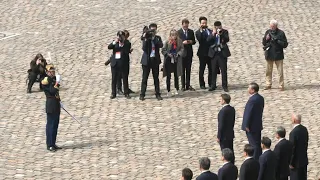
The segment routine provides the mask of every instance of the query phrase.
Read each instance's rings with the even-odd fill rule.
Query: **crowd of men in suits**
[[[216,174],[209,171],[210,165],[210,161],[208,157],[201,158],[199,162],[201,173],[196,179],[199,180],[235,180],[239,177],[240,180],[288,180],[289,175],[291,180],[307,180],[307,172],[308,158],[307,153],[309,137],[307,128],[301,125],[301,115],[292,114],[292,118],[293,129],[290,133],[289,140],[285,139],[286,134],[286,130],[281,126],[276,129],[276,137],[278,141],[273,151],[270,149],[271,145],[271,139],[267,137],[261,137],[261,132],[263,128],[263,124],[262,119],[264,107],[264,99],[259,93],[259,86],[255,83],[251,83],[248,88],[250,97],[246,104],[243,117],[242,130],[245,131],[249,144],[246,144],[243,149],[244,161],[240,168],[240,173],[234,163],[235,161],[233,143],[234,135],[235,111],[234,107],[230,106],[231,97],[227,94],[221,94],[221,105],[223,106],[218,115],[218,124],[217,141],[220,145],[222,153],[222,159],[224,163]],[[182,180],[188,180],[192,179],[193,174],[190,169],[186,168],[182,171]]]

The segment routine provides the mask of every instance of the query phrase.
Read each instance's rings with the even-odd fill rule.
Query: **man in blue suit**
[[[250,97],[245,107],[243,118],[242,126],[242,130],[245,131],[250,145],[252,145],[254,149],[254,159],[259,160],[259,156],[260,156],[262,152],[261,145],[261,131],[263,128],[262,122],[262,118],[264,106],[264,98],[259,94],[258,93],[259,89],[259,85],[258,84],[253,82],[249,84],[248,91],[251,96]]]

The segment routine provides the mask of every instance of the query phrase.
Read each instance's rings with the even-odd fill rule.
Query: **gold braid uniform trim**
[[[41,84],[46,85],[48,85],[49,84],[48,79],[48,77],[45,77],[41,82]]]

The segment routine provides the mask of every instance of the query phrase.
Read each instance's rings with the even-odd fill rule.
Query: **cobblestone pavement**
[[[230,46],[232,54],[228,63],[229,82],[233,105],[237,111],[235,147],[236,164],[239,168],[243,160],[242,149],[246,141],[245,133],[240,130],[244,106],[248,98],[247,84],[254,81],[263,86],[266,66],[262,50],[261,39],[272,18],[278,19],[281,27],[286,33],[290,45],[285,52],[284,68],[286,91],[280,93],[277,88],[277,72],[274,73],[274,88],[269,91],[260,91],[266,102],[263,135],[273,139],[273,148],[276,142],[274,135],[275,127],[281,125],[291,132],[290,116],[292,112],[302,113],[303,124],[307,126],[310,132],[308,179],[320,178],[319,165],[320,161],[319,112],[320,67],[318,58],[320,54],[320,43],[317,39],[320,25],[319,17],[320,4],[318,0],[289,0],[285,1],[271,0],[231,0],[227,1],[137,0],[98,0],[92,1],[76,0],[2,0],[0,6],[0,32],[7,35],[0,34],[0,89],[1,93],[0,106],[0,179],[120,179],[152,180],[163,179],[179,179],[182,167],[190,167],[196,176],[200,173],[197,160],[204,155],[212,159],[211,171],[216,172],[221,165],[219,146],[216,142],[217,122],[217,114],[220,108],[219,97],[222,92],[220,76],[218,76],[219,89],[213,93],[199,90],[198,77],[198,58],[194,57],[192,71],[192,85],[198,89],[196,92],[187,92],[181,97],[166,98],[162,101],[155,100],[153,93],[153,83],[150,77],[147,101],[139,102],[137,93],[130,101],[121,96],[114,100],[109,99],[111,91],[110,85],[111,77],[110,67],[105,67],[104,62],[110,53],[105,46],[116,36],[117,30],[126,29],[130,31],[134,51],[131,58],[130,87],[137,92],[140,88],[141,74],[140,58],[142,51],[139,39],[143,26],[153,22],[159,24],[159,33],[165,40],[171,28],[178,28],[182,19],[186,17],[191,21],[191,28],[197,29],[199,16],[203,15],[208,17],[210,27],[215,20],[221,20],[225,28],[229,30],[231,39]],[[51,153],[46,150],[45,139],[45,127],[44,94],[38,90],[38,84],[34,85],[32,94],[26,94],[25,78],[30,61],[39,51],[47,57],[47,52],[51,52],[52,60],[62,77],[61,96],[66,108],[83,122],[81,127],[64,112],[61,115],[57,144],[65,148],[55,153]],[[165,81],[161,79],[162,91],[165,95]]]

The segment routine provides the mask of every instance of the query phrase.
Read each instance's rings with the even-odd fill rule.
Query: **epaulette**
[[[49,84],[48,79],[48,77],[45,77],[41,82],[42,85],[48,85]]]

